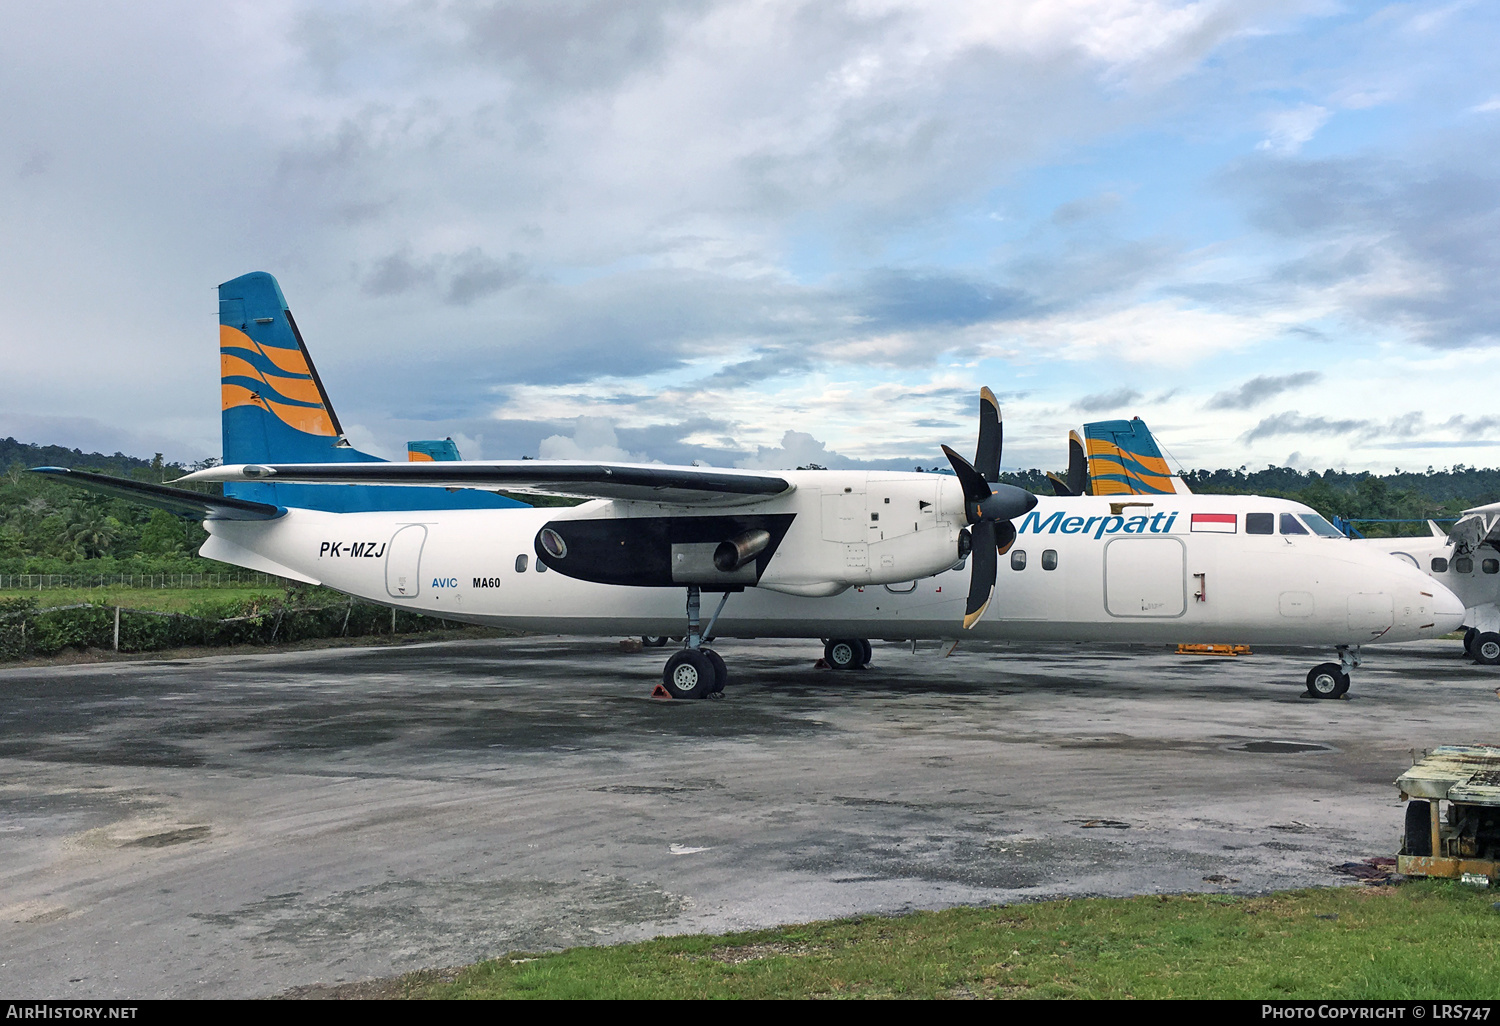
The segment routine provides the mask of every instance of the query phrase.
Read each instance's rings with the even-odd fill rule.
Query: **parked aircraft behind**
[[[1388,553],[1415,566],[1452,591],[1465,604],[1464,649],[1477,663],[1500,666],[1500,502],[1465,510],[1460,520],[1447,533],[1430,521],[1431,537],[1353,539],[1352,544]]]
[[[49,468],[59,479],[205,519],[204,556],[450,619],[556,633],[685,635],[688,643],[665,664],[664,684],[676,698],[721,691],[728,677],[722,658],[702,645],[704,637],[819,637],[835,666],[869,662],[868,638],[980,638],[1161,642],[1214,641],[1228,634],[1252,642],[1331,645],[1341,657],[1308,673],[1309,694],[1335,698],[1346,690],[1362,644],[1433,637],[1456,627],[1463,607],[1451,593],[1408,564],[1316,534],[1267,534],[1253,528],[1267,519],[1318,525],[1312,509],[1283,499],[1167,494],[1042,499],[997,481],[1002,447],[1000,412],[992,392],[981,390],[979,440],[973,464],[944,445],[954,475],[858,471],[757,472],[698,467],[537,460],[384,462],[349,446],[274,278],[255,272],[220,286],[224,465],[181,480],[225,482],[223,496]],[[499,490],[585,497],[577,507],[534,509],[492,493]],[[722,596],[706,627],[699,616],[703,591]]]

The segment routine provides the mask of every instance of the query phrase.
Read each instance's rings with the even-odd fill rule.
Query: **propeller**
[[[971,628],[982,616],[993,594],[997,576],[998,556],[1007,551],[1015,541],[1016,530],[1011,521],[1034,508],[1037,497],[1016,486],[998,483],[1003,431],[998,401],[987,386],[980,392],[980,429],[974,465],[947,445],[941,446],[963,489],[966,518],[970,528],[972,551],[971,581],[965,613],[964,628]]]
[[[1087,458],[1083,442],[1076,431],[1069,431],[1069,463],[1066,481],[1055,473],[1048,472],[1047,476],[1052,484],[1055,496],[1076,496],[1091,493],[1088,471]]]

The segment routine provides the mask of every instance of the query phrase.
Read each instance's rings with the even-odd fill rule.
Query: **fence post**
[[[392,607],[391,614],[391,633],[393,636],[396,632],[396,615],[397,611],[395,607]]]
[[[116,654],[119,652],[121,616],[121,607],[116,605],[114,611],[113,650]]]
[[[346,610],[346,614],[341,631],[341,636],[347,636],[347,629],[350,617],[352,613],[353,597],[351,596]]]

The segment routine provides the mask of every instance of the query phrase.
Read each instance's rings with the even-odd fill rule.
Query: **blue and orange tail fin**
[[[1185,494],[1189,491],[1183,481],[1170,470],[1145,422],[1138,418],[1127,421],[1121,420],[1097,422],[1083,425],[1087,448],[1089,479],[1094,495]]]
[[[462,457],[455,442],[450,437],[442,440],[426,440],[408,441],[407,446],[407,457],[409,462],[444,462],[461,461]]]
[[[383,462],[382,458],[359,451],[349,444],[275,277],[254,271],[219,286],[222,422],[224,462],[229,464]],[[224,491],[232,497],[282,506],[341,512],[495,508],[525,506],[521,502],[483,491],[356,485],[307,485],[258,482],[227,484]]]

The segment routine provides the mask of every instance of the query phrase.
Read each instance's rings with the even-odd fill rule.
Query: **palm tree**
[[[118,537],[120,525],[111,518],[88,508],[76,508],[66,529],[65,539],[77,553],[85,558],[96,558],[105,554]]]

